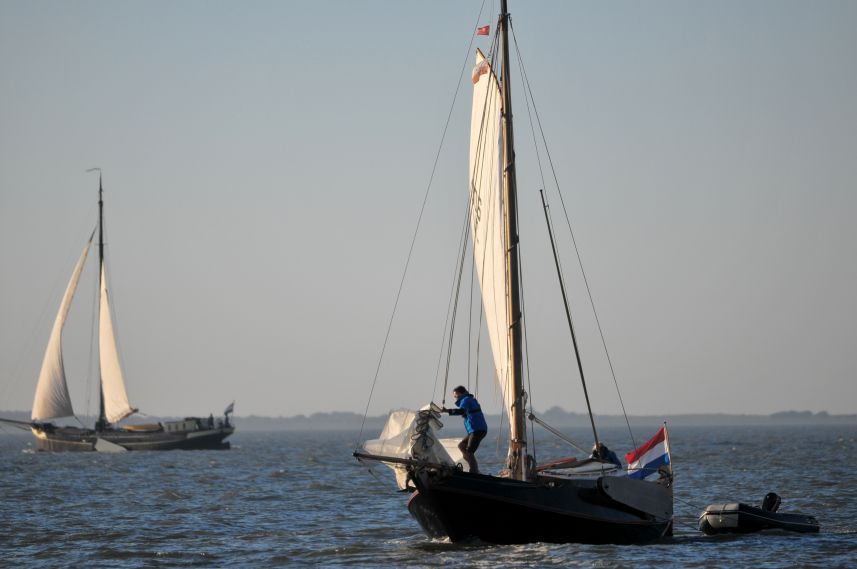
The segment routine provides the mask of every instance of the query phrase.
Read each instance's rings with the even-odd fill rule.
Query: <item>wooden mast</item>
[[[517,207],[517,195],[511,97],[508,28],[509,17],[506,0],[501,0],[501,10],[499,28],[502,56],[501,94],[502,99],[503,169],[503,190],[505,227],[507,300],[506,305],[509,327],[508,339],[513,383],[513,399],[510,414],[511,433],[510,450],[510,468],[512,479],[527,480],[527,448],[525,414],[525,394],[523,386],[523,354],[519,246]]]

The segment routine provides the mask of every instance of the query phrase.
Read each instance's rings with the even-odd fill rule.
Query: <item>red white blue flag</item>
[[[671,461],[670,457],[669,440],[665,424],[653,438],[635,450],[626,454],[628,477],[639,479],[645,479],[659,473],[659,469],[664,466],[670,468]]]

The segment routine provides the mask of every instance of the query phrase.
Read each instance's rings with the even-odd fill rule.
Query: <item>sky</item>
[[[469,74],[475,46],[488,51],[489,39],[472,37],[476,27],[496,22],[496,1],[390,1],[0,1],[0,410],[28,410],[59,299],[97,215],[97,166],[104,174],[108,271],[130,401],[148,415],[208,415],[234,400],[236,414],[280,416],[339,410],[373,414],[444,400],[437,371],[467,189]],[[549,193],[594,412],[620,414],[616,383],[628,414],[755,413],[800,410],[857,413],[857,306],[857,3],[846,1],[510,2],[515,35],[615,373],[614,384],[554,187]],[[525,101],[514,99],[530,393],[534,407],[585,411],[537,194],[543,184]],[[89,266],[64,334],[66,372],[78,414],[94,411],[91,327],[95,282]],[[489,413],[499,407],[489,376],[469,377],[459,348],[446,386],[470,384]],[[426,189],[428,198],[380,370],[375,374]],[[550,188],[553,178],[542,149],[541,162]],[[515,95],[524,94],[517,69]]]

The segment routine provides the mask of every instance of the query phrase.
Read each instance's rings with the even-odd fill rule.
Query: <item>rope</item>
[[[536,122],[532,122],[532,116],[530,116],[530,126],[535,140],[534,124],[538,124],[545,151],[555,183],[577,258],[578,262],[596,322],[599,333],[623,413],[634,448],[637,447],[619,387],[614,367],[607,346],[600,320],[598,316],[590,286],[584,269],[580,252],[572,229],[569,215],[563,197],[554,165],[547,143],[544,131],[532,92],[512,23],[510,18],[509,27],[512,32],[513,40],[521,71],[521,76],[524,83],[527,103],[528,115],[530,111],[529,101],[532,101],[532,110],[536,118]],[[544,185],[544,178],[537,144],[536,153],[541,177]]]
[[[528,417],[532,423],[538,424],[571,446],[585,454],[589,454],[589,451],[553,427],[549,425],[537,417],[531,412]]]
[[[471,37],[460,73],[456,82],[456,87],[433,164],[408,252],[403,272],[397,292],[394,304],[388,323],[387,328],[366,405],[358,439],[355,443],[355,449],[359,446],[359,442],[362,438],[366,420],[389,339],[393,323],[401,296],[416,241],[419,231],[443,146],[449,126],[461,84],[461,79],[467,67],[467,60],[470,55],[477,27],[484,9],[485,0],[483,0]]]
[[[462,228],[462,233],[460,241],[460,253],[457,262],[457,276],[453,285],[453,290],[451,294],[451,321],[449,318],[449,308],[447,319],[449,323],[448,332],[448,342],[442,402],[445,406],[445,398],[447,390],[452,357],[452,349],[453,345],[455,324],[459,302],[461,285],[464,269],[464,263],[466,256],[466,250],[469,240],[468,238],[469,216],[466,209],[465,221]],[[437,377],[433,391],[434,394],[436,388]]]
[[[679,499],[674,496],[673,498],[675,502],[676,501],[680,502],[685,505],[689,506],[695,510],[696,511],[700,511],[704,510],[704,507],[701,507],[685,500]]]
[[[477,334],[476,357],[475,361],[476,365],[475,374],[475,381],[476,391],[478,394],[479,387],[480,369],[479,365],[481,353],[481,334],[484,312],[481,301],[479,304],[479,325],[477,329]],[[501,415],[501,426],[502,424],[502,413]]]
[[[473,326],[473,311],[474,303],[473,303],[475,279],[475,263],[471,263],[470,272],[470,277],[468,305],[468,321],[467,344],[467,386],[469,390],[474,389],[473,382],[476,382],[475,391],[478,395],[478,360],[476,360],[477,369],[476,370],[477,374],[474,375],[473,381],[471,381],[471,372],[473,368]],[[480,304],[480,332],[481,330],[481,302]],[[478,356],[478,342],[477,344],[477,358]]]
[[[527,406],[526,410],[528,418],[533,416],[533,404],[529,352],[525,300],[526,296],[524,292],[523,247],[519,241],[518,247],[521,253],[519,256],[519,280],[521,292],[521,325],[523,333],[523,342],[524,358],[526,369],[527,393]],[[533,460],[537,459],[535,430],[531,427],[530,432],[531,441],[530,446],[532,452]]]

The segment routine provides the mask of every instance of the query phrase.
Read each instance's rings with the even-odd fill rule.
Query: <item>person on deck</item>
[[[612,463],[621,468],[622,464],[617,455],[605,445],[599,441],[593,448],[591,458],[598,459]]]
[[[477,400],[464,386],[458,386],[453,391],[453,395],[457,409],[442,408],[442,411],[452,415],[462,415],[464,419],[464,425],[468,435],[459,443],[458,447],[469,467],[469,472],[478,474],[478,466],[475,455],[481,441],[487,434],[487,423]]]

